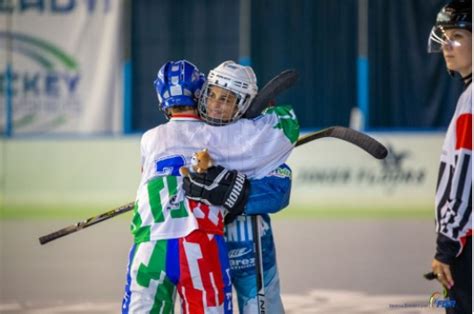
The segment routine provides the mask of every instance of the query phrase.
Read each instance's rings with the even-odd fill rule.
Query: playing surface
[[[427,308],[428,299],[433,292],[440,291],[440,286],[433,282],[428,282],[422,278],[422,274],[429,270],[434,248],[434,235],[432,219],[294,219],[278,217],[273,221],[276,240],[284,301],[287,313],[442,313],[442,310]],[[127,217],[118,217],[43,246],[39,246],[38,237],[72,223],[71,219],[51,220],[0,220],[0,313],[119,313],[128,251],[131,242]]]

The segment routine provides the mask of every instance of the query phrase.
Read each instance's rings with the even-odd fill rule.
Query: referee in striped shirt
[[[453,0],[441,9],[437,16],[436,22],[431,32],[428,47],[428,52],[442,52],[449,73],[453,76],[460,76],[465,88],[457,103],[455,112],[449,125],[443,145],[438,177],[435,202],[436,206],[436,228],[437,236],[435,257],[432,262],[432,271],[447,290],[449,299],[455,301],[455,307],[446,308],[446,313],[472,313],[472,161],[472,26],[472,0]]]

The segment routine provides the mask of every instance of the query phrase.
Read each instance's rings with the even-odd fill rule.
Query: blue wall
[[[366,107],[362,108],[368,119],[366,126],[372,129],[439,129],[447,126],[462,85],[448,77],[441,54],[429,55],[426,51],[428,35],[437,13],[443,4],[443,0],[368,0],[368,56],[364,61],[365,81],[358,68],[361,60],[358,56],[358,0],[252,0],[250,6],[250,57],[245,59],[254,67],[261,87],[275,75],[287,68],[294,68],[299,72],[300,78],[297,84],[278,98],[279,102],[291,103],[295,108],[303,128],[312,129],[335,125],[349,125],[351,109],[360,105],[360,96],[364,94]],[[193,61],[204,73],[227,59],[239,60],[239,1],[229,0],[210,0],[204,1],[143,0],[133,1],[132,22],[133,105],[131,131],[143,131],[165,121],[157,109],[157,102],[152,83],[160,66],[166,61],[186,58]]]

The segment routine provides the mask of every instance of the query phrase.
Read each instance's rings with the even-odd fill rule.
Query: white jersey
[[[440,261],[445,261],[449,258],[454,256],[460,254],[465,243],[467,236],[471,236],[472,232],[472,122],[472,84],[470,84],[459,98],[454,115],[450,123],[443,145],[443,149],[440,161],[439,173],[436,194],[436,230],[438,234],[438,244],[437,253]]]
[[[299,129],[297,121],[292,109],[286,106],[272,108],[264,115],[254,120],[243,119],[231,124],[219,127],[207,125],[193,116],[175,116],[167,123],[154,128],[146,132],[141,139],[141,151],[142,177],[137,193],[135,210],[131,228],[136,242],[150,241],[183,237],[202,226],[206,226],[206,232],[223,234],[223,208],[193,202],[185,198],[179,168],[185,165],[189,165],[192,154],[207,147],[214,164],[231,169],[235,169],[252,178],[261,178],[286,161],[298,137]]]

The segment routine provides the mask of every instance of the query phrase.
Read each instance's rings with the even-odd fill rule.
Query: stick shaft
[[[255,260],[256,273],[257,295],[257,313],[261,314],[266,313],[265,291],[264,276],[263,264],[262,247],[260,229],[260,219],[262,219],[259,215],[255,215],[251,217],[253,237],[254,244]]]
[[[330,134],[333,128],[334,127],[330,127],[325,129],[308,134],[299,138],[296,143],[295,146],[296,147],[307,143],[314,140],[321,138],[328,137]]]
[[[132,202],[127,204],[111,210],[96,216],[91,217],[61,229],[51,233],[43,236],[39,238],[40,244],[45,244],[49,242],[65,236],[104,221],[131,210],[134,208],[134,202]]]
[[[388,152],[385,146],[373,138],[363,133],[346,127],[334,126],[307,135],[300,138],[294,146],[298,146],[317,139],[327,137],[331,137],[340,139],[346,141],[355,145],[362,149],[374,157],[378,159],[383,159],[387,156]]]

